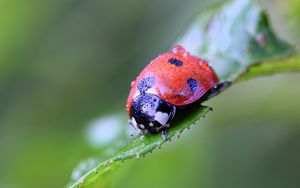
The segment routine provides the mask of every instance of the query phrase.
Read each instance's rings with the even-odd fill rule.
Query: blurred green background
[[[83,159],[100,154],[101,150],[91,146],[85,136],[90,122],[102,115],[125,110],[125,101],[130,88],[130,82],[149,61],[160,53],[169,49],[178,36],[189,24],[193,17],[215,1],[189,0],[185,1],[175,0],[109,0],[67,0],[37,1],[0,0],[0,187],[8,188],[31,187],[63,187],[69,182],[72,170]],[[180,140],[174,140],[144,159],[127,162],[118,170],[112,174],[113,181],[108,183],[112,187],[171,187],[300,187],[300,99],[300,74],[283,74],[239,83],[223,94],[207,102],[215,111],[209,114],[198,127],[194,127],[183,135]],[[259,1],[269,12],[275,28],[282,38],[296,45],[300,44],[300,2],[296,0],[280,1]]]

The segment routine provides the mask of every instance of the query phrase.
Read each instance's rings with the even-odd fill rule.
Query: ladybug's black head
[[[156,133],[166,129],[169,125],[168,124],[173,118],[176,112],[176,107],[163,100],[159,97],[155,95],[151,94],[144,93],[135,98],[131,106],[130,111],[131,116],[130,118],[130,122],[134,127],[138,128],[143,131],[145,131],[151,133]]]

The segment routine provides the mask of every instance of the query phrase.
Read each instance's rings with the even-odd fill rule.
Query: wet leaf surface
[[[297,55],[290,56],[294,53],[294,48],[290,45],[276,37],[269,24],[266,13],[256,4],[250,0],[236,0],[214,6],[205,12],[200,13],[199,17],[191,25],[187,31],[175,44],[179,44],[183,46],[191,53],[207,59],[218,75],[223,80],[228,80],[233,81],[241,77],[241,79],[249,79],[258,76],[267,75],[280,72],[300,71],[300,61]],[[160,147],[165,142],[159,133],[155,135],[142,135],[130,140],[129,143],[115,154],[103,161],[96,162],[94,167],[89,170],[83,175],[69,185],[69,187],[92,187],[96,185],[103,188],[106,180],[104,175],[117,168],[127,159],[136,158],[140,158]],[[179,113],[174,120],[171,127],[168,131],[169,139],[179,136],[181,132],[193,125],[198,123],[201,118],[206,115],[209,109],[198,104],[194,104],[187,109]]]

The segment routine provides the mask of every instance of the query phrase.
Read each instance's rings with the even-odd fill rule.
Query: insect
[[[170,122],[175,117],[177,109],[183,108],[199,100],[204,101],[221,92],[229,82],[220,82],[219,79],[213,69],[209,66],[208,62],[204,60],[192,55],[180,46],[175,46],[171,51],[160,55],[149,63],[135,80],[131,84],[131,90],[128,97],[126,107],[129,117],[129,124],[143,133],[155,134],[161,132],[164,140],[167,140],[167,130],[170,126]]]

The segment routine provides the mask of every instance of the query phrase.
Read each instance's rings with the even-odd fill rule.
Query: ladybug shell
[[[219,82],[219,79],[213,70],[206,61],[190,54],[181,46],[178,46],[174,48],[172,52],[162,54],[148,64],[140,74],[135,81],[131,82],[131,90],[128,97],[126,106],[129,114],[130,114],[130,108],[133,101],[137,96],[143,93],[149,93],[157,95],[162,99],[175,106],[182,106],[190,104],[202,97],[205,93]]]

